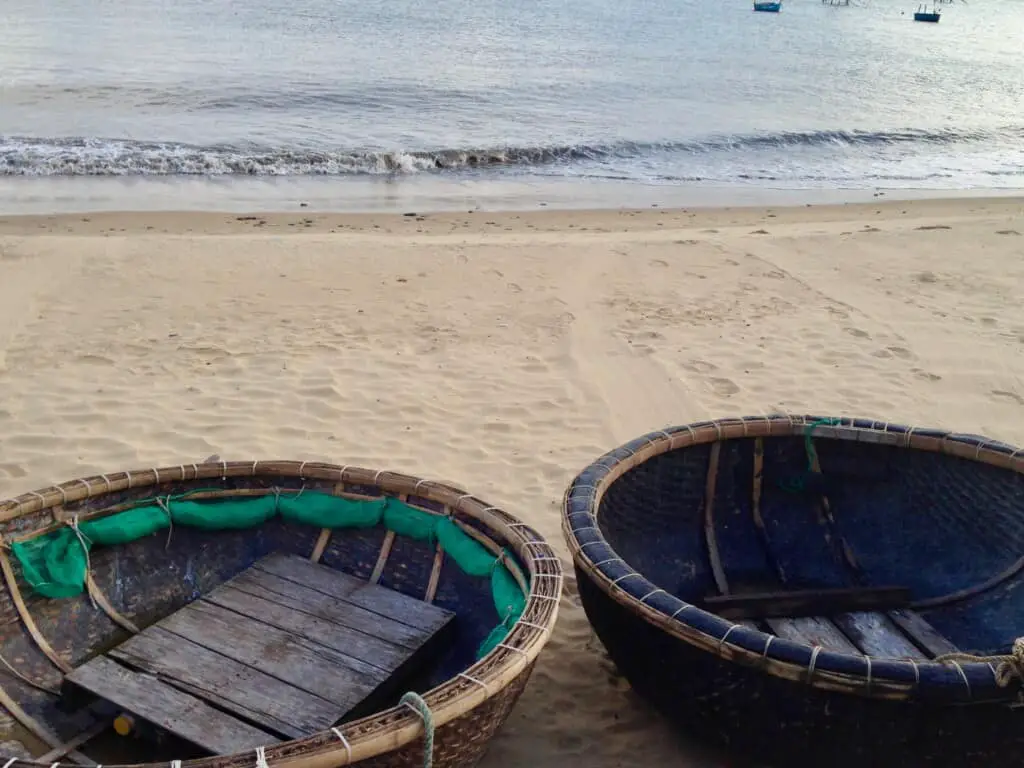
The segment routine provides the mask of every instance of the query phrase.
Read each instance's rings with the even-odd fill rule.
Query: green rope
[[[805,481],[808,474],[813,473],[813,469],[817,456],[812,439],[813,432],[817,427],[827,425],[831,426],[841,423],[841,418],[825,417],[812,422],[805,428],[804,435],[805,449],[807,456],[807,470],[804,476],[788,479],[782,479],[778,481],[779,486],[788,492],[797,493],[806,489]]]
[[[407,692],[400,698],[400,704],[410,707],[423,721],[425,735],[424,754],[424,768],[431,768],[432,764],[434,740],[434,725],[431,710],[423,698],[414,692]]]

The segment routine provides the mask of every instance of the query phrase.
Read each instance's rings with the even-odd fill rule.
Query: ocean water
[[[74,179],[189,180],[229,187],[232,179],[329,180],[336,195],[374,179],[421,189],[430,180],[495,185],[592,180],[695,189],[1016,189],[1024,187],[1024,71],[1020,63],[1024,5],[1020,0],[958,0],[943,5],[940,24],[913,23],[916,0],[856,0],[839,8],[814,0],[786,0],[781,14],[754,13],[748,0],[561,0],[555,3],[532,0],[245,0],[5,0],[0,26],[0,174],[5,200],[40,194],[39,178],[62,180],[61,195],[76,197]]]

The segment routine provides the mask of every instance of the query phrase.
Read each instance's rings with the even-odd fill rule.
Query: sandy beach
[[[860,416],[978,433],[1024,445],[1024,200],[979,198],[791,208],[376,215],[157,213],[0,217],[0,498],[91,473],[194,461],[207,457],[323,460],[398,470],[455,483],[533,524],[564,555],[559,525],[560,496],[575,472],[605,451],[650,429],[712,417],[784,411]],[[484,762],[485,767],[734,766],[671,731],[627,689],[593,637],[569,577],[558,628],[526,692]]]

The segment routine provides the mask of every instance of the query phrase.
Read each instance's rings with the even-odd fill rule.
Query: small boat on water
[[[65,764],[237,768],[431,765],[451,768],[475,765],[518,699],[555,622],[562,580],[559,560],[536,531],[460,489],[395,473],[309,462],[209,462],[94,476],[0,501],[0,564],[6,589],[0,586],[0,750],[6,767]]]
[[[574,562],[582,605],[603,644],[633,688],[681,727],[751,757],[759,765],[783,766],[980,768],[1024,762],[1024,451],[983,437],[855,419],[774,416],[727,419],[671,428],[642,436],[601,457],[571,483],[564,498],[563,527]]]
[[[933,6],[932,10],[928,10],[927,5],[921,4],[914,14],[914,21],[924,22],[939,23],[941,13]]]
[[[769,2],[767,1],[754,0],[753,7],[754,11],[761,12],[768,12],[777,13],[781,11],[782,4],[781,0]]]

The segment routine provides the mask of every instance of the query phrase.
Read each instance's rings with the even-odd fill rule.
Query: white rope
[[[521,654],[524,658],[528,658],[527,652],[521,649],[508,645],[504,643],[498,643],[495,647],[504,649],[513,652]]]
[[[694,608],[693,604],[685,604],[678,609],[672,614],[670,618],[675,619],[678,615],[682,613],[688,609]]]
[[[255,749],[256,759],[256,768],[269,768],[265,753],[265,746],[260,746]]]
[[[523,619],[519,619],[516,623],[519,625],[521,625],[535,629],[541,631],[547,631],[547,628],[541,625],[527,621]]]
[[[732,624],[720,640],[719,647],[719,652],[721,653],[726,643],[729,636],[733,631],[742,625],[736,624]]]
[[[336,727],[331,727],[333,732],[341,742],[346,751],[346,765],[351,764],[352,760],[352,748],[340,729]]]
[[[810,682],[814,674],[817,658],[821,650],[821,646],[814,646],[811,656],[810,663],[808,669],[808,682]],[[870,686],[870,668],[869,669],[869,688]],[[868,666],[870,667],[870,661]]]
[[[480,680],[465,673],[458,673],[457,677],[461,677],[483,688],[486,693],[489,697],[491,692],[489,687],[486,682]]]
[[[17,762],[18,758],[11,758],[4,764],[3,768],[9,768],[11,767],[13,763]]]

